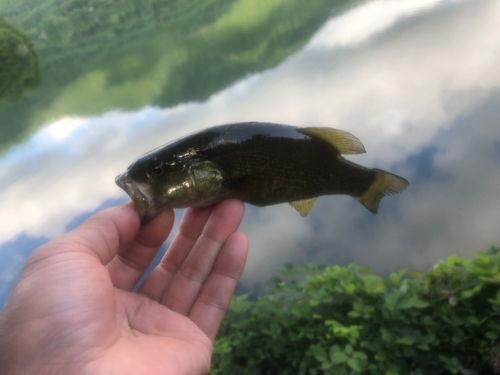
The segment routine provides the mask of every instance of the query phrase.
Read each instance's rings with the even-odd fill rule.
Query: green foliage
[[[7,14],[10,20],[26,32],[31,39],[37,39],[38,50],[50,50],[51,57],[73,54],[83,47],[92,44],[112,44],[119,43],[133,35],[141,34],[153,28],[167,30],[179,34],[191,32],[215,20],[237,0],[209,0],[203,1],[165,0],[49,0],[41,2],[36,0],[16,0],[16,3],[0,3],[0,14]]]
[[[253,302],[248,301],[248,295],[235,297],[215,343],[212,374],[252,374],[312,375],[327,374],[346,375],[350,374],[419,375],[458,374],[462,368],[493,374],[494,369],[500,362],[500,249],[492,248],[488,252],[477,254],[474,259],[451,257],[445,262],[438,263],[428,273],[410,273],[403,271],[391,274],[386,280],[370,274],[368,269],[352,265],[347,267],[331,266],[283,267],[282,272],[286,281],[276,278],[270,292]]]
[[[2,18],[0,18],[0,100],[5,99],[11,101],[20,98],[25,90],[34,88],[38,86],[40,82],[40,71],[37,56],[33,50],[32,46],[24,35],[16,29],[12,25]]]
[[[111,109],[136,110],[147,105],[155,105],[163,108],[173,106],[183,102],[204,101],[213,94],[249,74],[273,67],[301,48],[329,17],[359,0],[313,0],[306,2],[298,0],[76,0],[0,0],[0,12],[27,34],[34,43],[39,54],[44,78],[42,90],[23,101],[0,106],[0,113],[3,123],[0,127],[0,152],[26,137],[40,126],[58,117],[97,115]]]

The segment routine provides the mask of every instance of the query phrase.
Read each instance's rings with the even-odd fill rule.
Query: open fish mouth
[[[125,173],[117,176],[115,179],[115,183],[129,195],[133,202],[136,210],[141,217],[141,223],[144,224],[152,219],[161,210],[156,203],[151,190],[148,185],[139,183],[133,180]]]

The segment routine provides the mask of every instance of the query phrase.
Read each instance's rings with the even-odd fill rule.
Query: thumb
[[[79,252],[88,254],[97,257],[103,265],[107,265],[117,254],[119,250],[131,244],[138,234],[140,229],[140,217],[134,209],[133,204],[130,202],[126,204],[106,209],[95,214],[74,230],[54,240],[44,246],[50,247],[50,251],[59,253],[70,252],[74,253]]]

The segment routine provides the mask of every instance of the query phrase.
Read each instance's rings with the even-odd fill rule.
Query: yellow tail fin
[[[392,195],[400,193],[409,186],[409,182],[403,178],[379,169],[374,169],[376,173],[376,177],[371,185],[363,195],[359,197],[353,197],[357,200],[373,213],[377,213],[380,202],[383,197],[387,195]]]

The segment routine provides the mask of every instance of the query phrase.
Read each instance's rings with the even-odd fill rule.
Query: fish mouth
[[[153,194],[150,188],[147,184],[142,184],[130,178],[127,173],[123,173],[115,178],[115,183],[129,195],[134,204],[135,209],[139,214],[141,218],[141,224],[145,224],[158,214],[161,210],[154,198]]]

